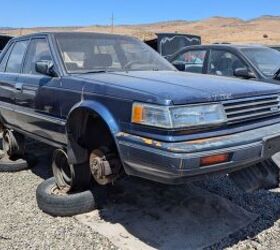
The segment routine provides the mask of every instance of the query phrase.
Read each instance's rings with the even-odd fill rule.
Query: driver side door
[[[177,64],[180,65],[180,70],[184,71],[185,72],[195,73],[204,74],[205,72],[206,67],[207,63],[207,57],[208,53],[207,49],[193,49],[184,52],[178,56],[175,60],[173,60],[172,64],[176,67]],[[181,70],[181,65],[185,66]]]
[[[209,56],[208,65],[208,72],[206,73],[219,76],[232,77],[237,77],[234,72],[238,69],[246,69],[251,72],[250,66],[245,63],[239,56],[231,51],[224,49],[212,49],[210,52]]]
[[[57,90],[60,85],[60,77],[53,77],[41,74],[36,71],[36,62],[41,61],[54,61],[47,37],[39,37],[31,39],[24,61],[21,74],[19,75],[17,83],[16,104],[16,111],[18,118],[18,127],[23,130],[36,135],[57,141],[61,140],[59,132],[64,131],[64,122],[60,120],[61,114],[59,104],[58,92]]]

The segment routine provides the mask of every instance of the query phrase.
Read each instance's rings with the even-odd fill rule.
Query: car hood
[[[151,101],[151,96],[154,96],[154,102],[163,103],[184,104],[206,102],[221,101],[246,97],[258,96],[267,94],[278,93],[280,92],[280,87],[276,85],[260,82],[236,79],[235,78],[219,77],[209,75],[195,74],[173,71],[139,71],[135,72],[128,72],[84,74],[76,75],[77,78],[82,78],[88,82],[101,83],[106,87],[106,93],[110,92],[111,87],[113,93],[117,93],[115,88],[129,89],[133,99],[137,101],[139,95],[139,101],[147,101]],[[143,100],[143,92],[150,98],[148,100]],[[118,91],[119,95],[123,91]],[[142,93],[142,95],[136,94],[134,93]]]

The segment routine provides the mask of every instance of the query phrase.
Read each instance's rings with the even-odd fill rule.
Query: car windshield
[[[269,48],[264,47],[260,48],[245,48],[241,50],[245,53],[245,54],[260,71],[264,74],[268,76],[272,76],[279,70],[280,66],[280,52],[276,50]]]
[[[79,33],[75,34],[71,33],[67,34],[59,34],[58,32],[55,36],[65,67],[68,73],[83,73],[106,72],[135,71],[175,71],[174,67],[167,61],[149,47],[136,39],[123,36],[101,34]]]

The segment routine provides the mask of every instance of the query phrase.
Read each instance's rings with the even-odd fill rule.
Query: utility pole
[[[111,22],[111,33],[114,33],[114,13],[112,13]]]

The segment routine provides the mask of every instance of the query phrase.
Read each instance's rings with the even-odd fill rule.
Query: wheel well
[[[108,126],[101,116],[96,113],[96,112],[85,109],[80,109],[73,112],[69,118],[67,125],[67,133],[70,134],[77,144],[83,148],[88,150],[92,150],[104,146],[108,147],[113,150],[117,153],[117,150],[113,136]]]
[[[5,121],[0,112],[0,132],[1,134],[4,130],[5,126]]]

